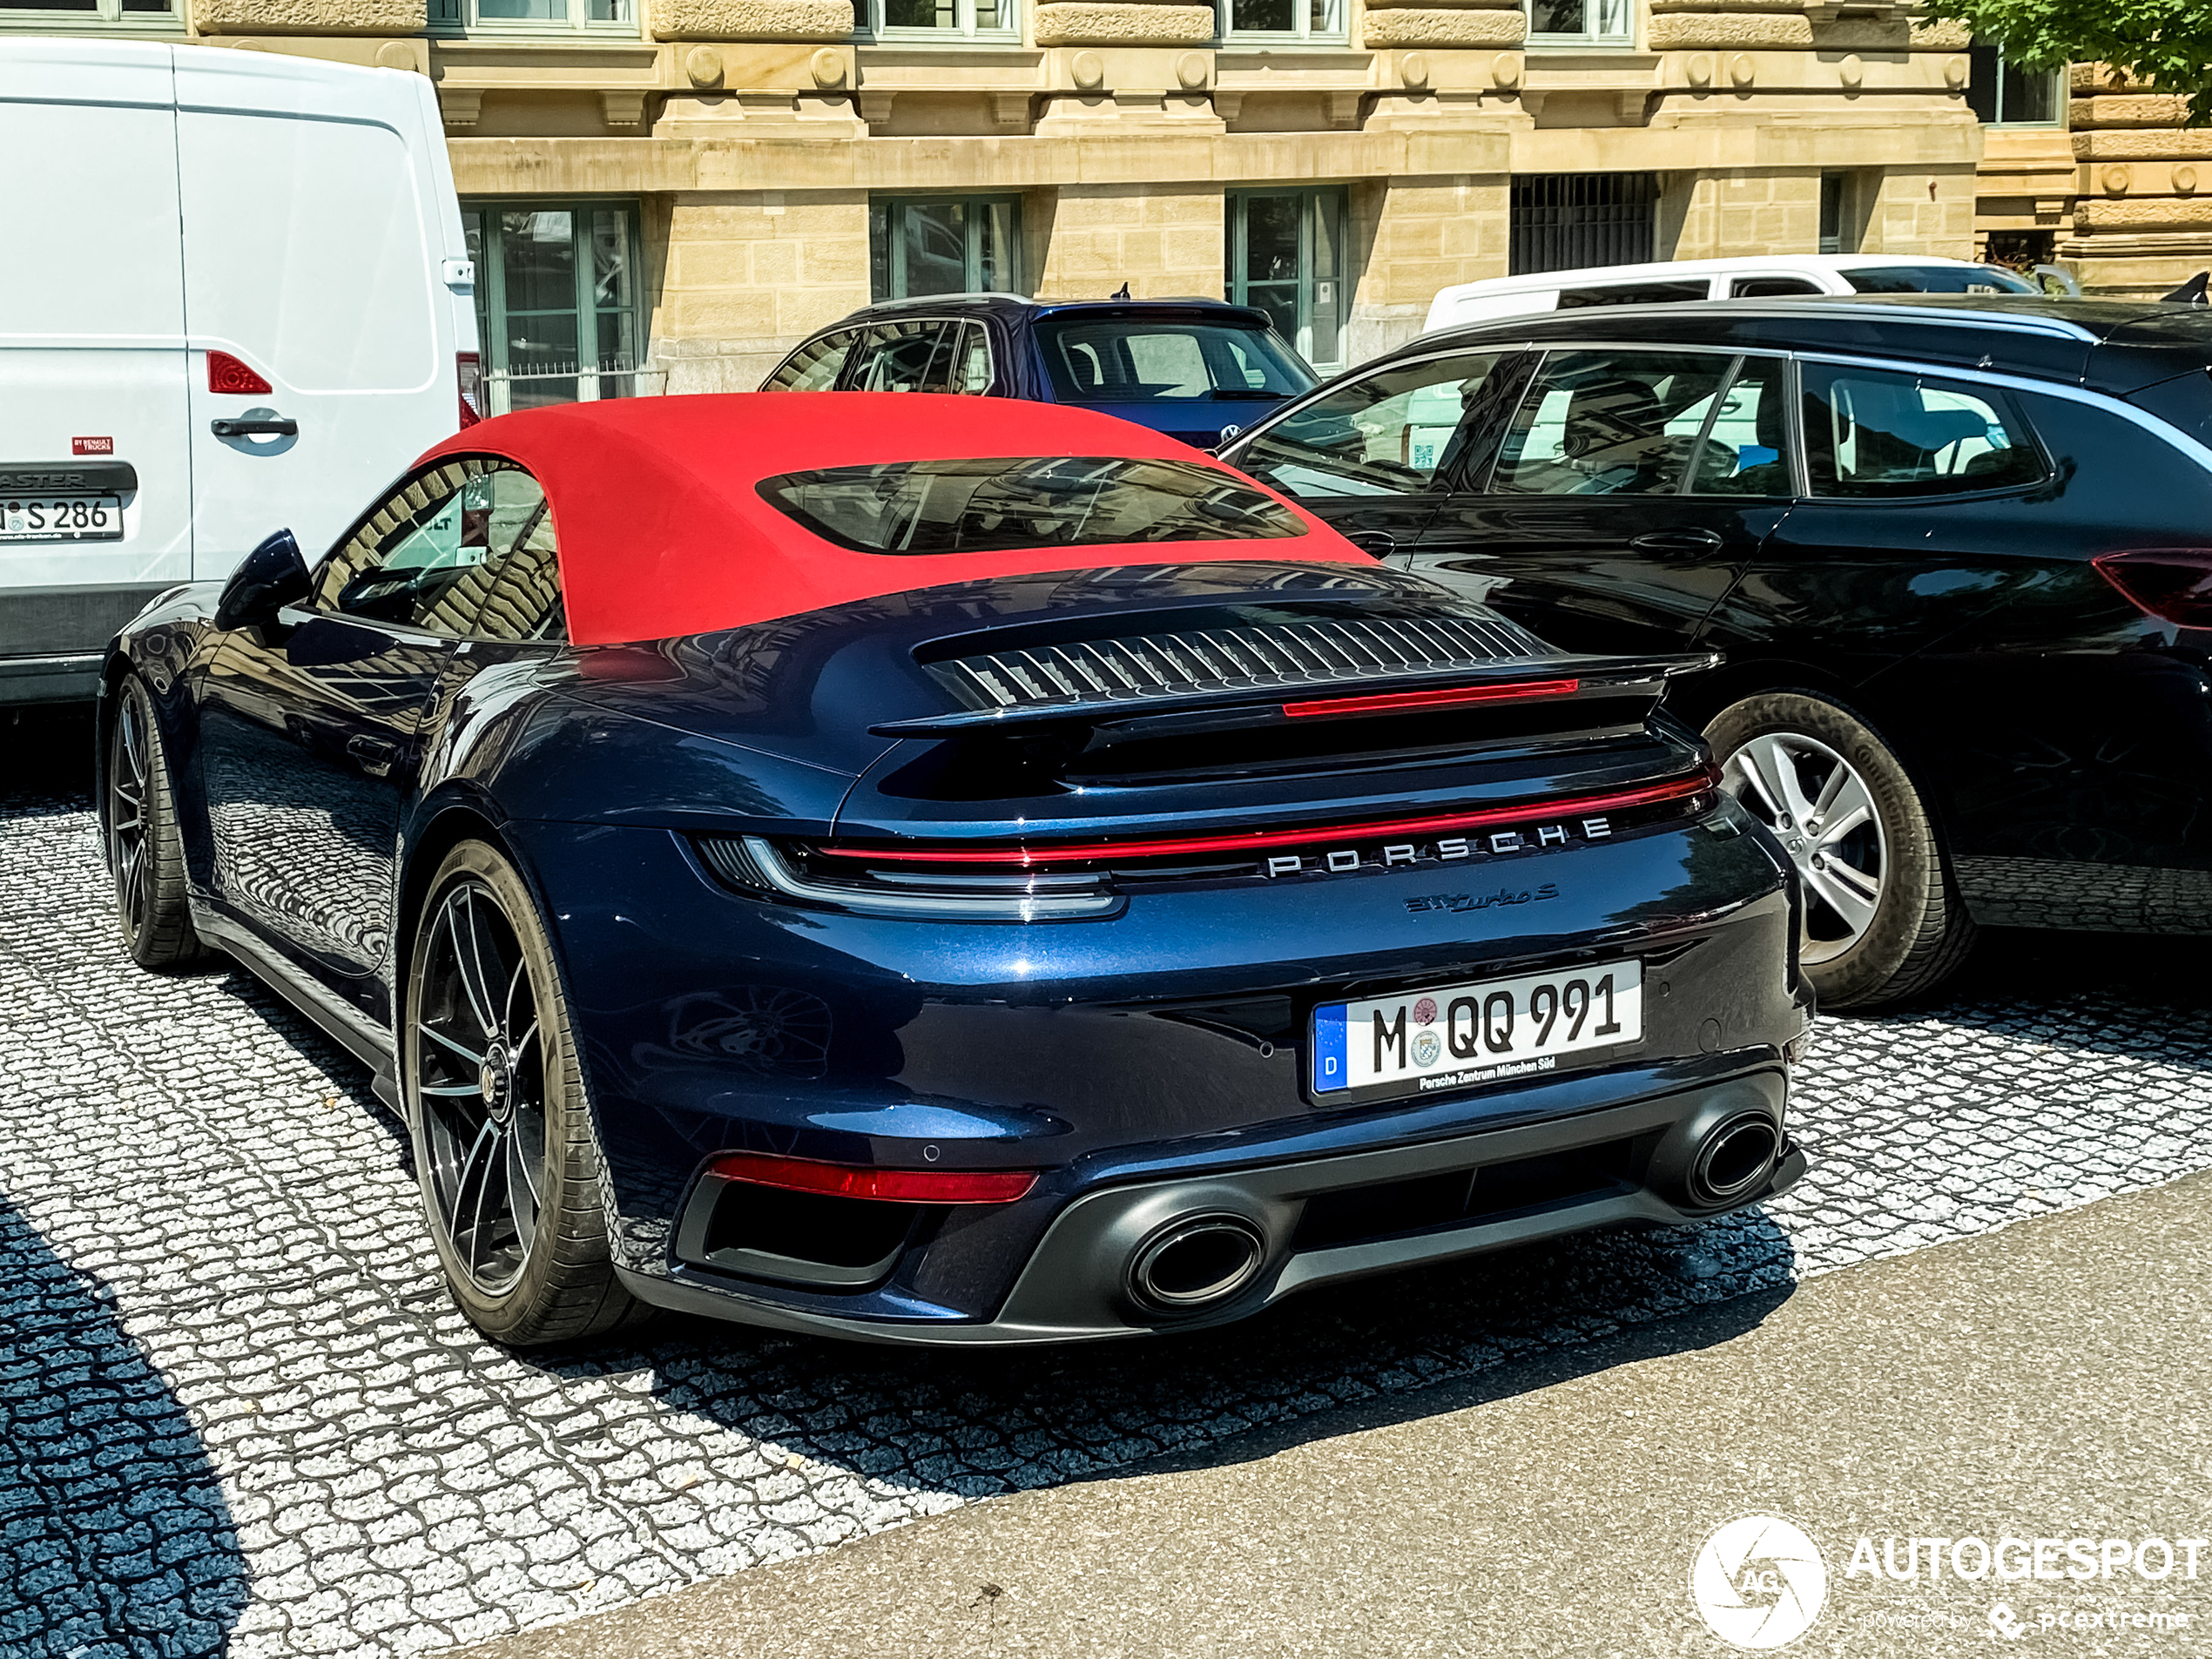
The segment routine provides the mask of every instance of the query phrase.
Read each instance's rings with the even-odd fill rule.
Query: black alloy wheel
[[[1824,1010],[1867,1009],[1897,1003],[1931,991],[1959,966],[1978,933],[1949,877],[1937,830],[1907,772],[1874,730],[1843,705],[1811,692],[1774,691],[1743,699],[1723,709],[1704,733],[1723,768],[1723,786],[1772,833],[1798,872],[1801,895],[1800,962]]]
[[[185,863],[164,749],[149,691],[135,673],[120,683],[107,753],[106,848],[124,943],[136,963],[157,970],[190,965],[206,955],[192,924],[186,900]]]
[[[421,1181],[435,1241],[456,1303],[484,1333],[512,1345],[534,1345],[591,1336],[625,1322],[638,1310],[614,1278],[601,1198],[601,1163],[552,958],[527,889],[506,858],[482,842],[462,841],[445,857],[416,927],[407,988],[402,1061]]]

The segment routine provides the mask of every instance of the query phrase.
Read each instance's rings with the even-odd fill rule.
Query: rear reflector
[[[1283,713],[1292,719],[1441,709],[1484,703],[1507,702],[1573,696],[1579,691],[1579,680],[1563,680],[1354,696],[1292,702],[1281,705]]]
[[[2097,572],[2138,609],[2161,620],[2190,628],[2212,628],[2212,549],[2156,549],[2113,552],[2094,557],[2092,563]]]
[[[266,379],[230,353],[211,349],[206,354],[209,390],[212,393],[229,395],[269,395],[273,389]]]
[[[1595,795],[1561,798],[1477,811],[1377,822],[1364,822],[1247,833],[1123,841],[1076,846],[927,849],[819,846],[816,850],[822,856],[893,863],[954,863],[1022,868],[1049,864],[1106,861],[1168,855],[1258,853],[1270,849],[1395,836],[1453,833],[1527,821],[1535,818],[1566,818],[1689,799],[1717,786],[1717,773],[1710,768],[1662,784]]]
[[[480,354],[473,352],[456,353],[456,363],[459,394],[459,427],[463,430],[482,420],[482,381]]]
[[[1036,1170],[947,1171],[880,1169],[848,1166],[753,1152],[725,1154],[710,1163],[708,1173],[723,1178],[786,1190],[881,1202],[931,1204],[985,1204],[1010,1203],[1023,1197],[1036,1183]]]

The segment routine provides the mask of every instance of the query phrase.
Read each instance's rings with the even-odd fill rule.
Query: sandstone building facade
[[[80,0],[46,7],[0,0],[0,30],[81,30],[342,59],[433,78],[476,253],[486,354],[500,405],[635,392],[750,389],[802,334],[877,297],[990,287],[1049,297],[1216,294],[1264,306],[1324,369],[1359,361],[1416,333],[1434,291],[1448,283],[1566,263],[1825,249],[1966,256],[1997,233],[2045,232],[2117,283],[2151,280],[2202,207],[2187,146],[2141,136],[2165,105],[2083,83],[2071,102],[2095,124],[2069,136],[2064,118],[1992,123],[1973,107],[1969,41],[1892,0]]]

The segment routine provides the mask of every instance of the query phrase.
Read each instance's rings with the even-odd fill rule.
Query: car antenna
[[[1126,279],[1118,289],[1109,297],[1112,300],[1129,300],[1131,297],[1129,282]]]

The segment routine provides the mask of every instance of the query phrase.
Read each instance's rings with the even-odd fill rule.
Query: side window
[[[1708,280],[1669,280],[1600,285],[1575,289],[1562,289],[1559,294],[1555,309],[1561,310],[1623,305],[1698,301],[1710,298],[1710,286]]]
[[[805,343],[763,383],[762,390],[823,391],[833,388],[860,332],[857,330],[845,330],[827,334]]]
[[[536,507],[522,523],[509,550],[497,560],[492,583],[477,615],[474,631],[480,636],[507,641],[566,639],[564,610],[557,559],[554,521],[549,502],[540,495]]]
[[[951,350],[949,336],[955,335],[958,327],[940,319],[882,325],[870,330],[865,342],[855,354],[844,383],[847,390],[914,392],[940,387],[948,370],[936,368],[941,356],[948,361]]]
[[[987,327],[981,323],[971,321],[963,324],[953,354],[949,382],[943,389],[954,393],[979,395],[988,394],[993,384],[993,362]]]
[[[1268,428],[1237,452],[1235,464],[1296,497],[1316,499],[1417,494],[1430,490],[1470,408],[1494,371],[1513,353],[1501,351],[1460,355],[1393,368],[1345,384]]]
[[[1754,356],[1742,359],[1716,408],[1699,433],[1687,489],[1690,494],[1787,497],[1796,492],[1788,458],[1785,368],[1782,359]]]
[[[1733,359],[1717,353],[1575,351],[1549,355],[1516,412],[1501,445],[1491,489],[1507,494],[1649,495],[1674,493],[1682,489],[1715,396],[1727,379]]]
[[[1965,493],[2037,482],[2047,474],[2044,461],[2011,399],[1998,390],[1903,373],[1807,362],[1803,365],[1804,433],[1811,489],[1817,496],[1892,498]]]
[[[528,534],[544,507],[543,491],[530,475],[501,460],[469,457],[442,462],[414,478],[381,504],[327,562],[318,577],[315,603],[321,608],[346,615],[455,636],[469,633],[496,575],[499,557]]]
[[[1817,284],[1804,278],[1776,275],[1740,277],[1731,280],[1730,293],[1731,298],[1784,297],[1821,293],[1825,292]]]

